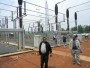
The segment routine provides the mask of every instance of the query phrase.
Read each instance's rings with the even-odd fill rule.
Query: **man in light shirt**
[[[43,41],[40,43],[39,48],[39,53],[41,57],[41,68],[43,68],[44,62],[45,64],[45,68],[48,68],[48,62],[49,54],[53,53],[52,52],[52,50],[50,44],[46,41],[46,37],[43,37]]]
[[[78,41],[78,36],[76,35],[72,38],[74,39],[71,39],[70,43],[70,47],[72,58],[72,62],[74,65],[75,61],[75,54],[76,56],[76,60],[77,64],[81,65],[80,64],[80,56],[79,56],[81,51],[80,44],[79,39]]]

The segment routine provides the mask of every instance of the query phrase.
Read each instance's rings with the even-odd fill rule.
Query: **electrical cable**
[[[78,5],[73,6],[68,8],[69,9],[79,6],[83,5],[90,2],[90,1],[89,1],[82,3]]]

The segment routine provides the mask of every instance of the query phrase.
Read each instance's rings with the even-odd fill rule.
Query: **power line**
[[[0,7],[0,10],[3,10],[13,12],[11,10],[1,9]],[[35,15],[27,14],[28,15],[32,16],[39,17]],[[41,18],[46,18],[44,17],[40,17]],[[15,10],[14,12],[16,13]],[[51,14],[50,16],[52,16]],[[4,15],[3,17],[5,17]],[[11,17],[10,15],[9,17]],[[1,15],[0,14],[0,16],[1,16]]]
[[[6,16],[0,15],[0,17],[8,17],[9,18],[13,16]]]
[[[25,22],[25,20],[28,21],[37,21],[35,20],[23,19]]]
[[[26,15],[28,15],[36,17],[39,17],[39,16],[28,14]],[[44,18],[46,17],[42,17],[40,16],[40,18]]]
[[[9,10],[0,8],[0,10],[8,11],[11,12],[15,12],[13,14],[17,13],[16,12],[16,11]]]
[[[77,11],[75,12],[87,11],[85,10],[90,10],[90,8],[86,8],[88,9],[85,9]]]
[[[55,4],[59,4],[67,0],[64,0]]]
[[[9,12],[13,12],[13,15],[17,12],[15,11],[9,10],[0,8],[0,10],[9,11]],[[13,16],[8,16],[8,17],[12,17]],[[0,15],[0,16],[4,17],[1,15]]]
[[[39,16],[34,15],[30,14],[28,14],[26,15],[37,17],[39,17]],[[40,18],[44,18],[46,17],[41,17],[41,15]],[[1,15],[0,15],[2,17],[6,17]],[[12,16],[7,16],[9,18]],[[55,17],[54,15],[53,17]],[[19,17],[18,16],[18,18],[19,18]]]
[[[89,3],[90,1],[77,5],[67,8],[69,9],[79,6],[83,5],[84,4]]]
[[[25,10],[34,12],[38,13],[46,15],[44,14],[46,13],[43,13],[31,10],[27,9]],[[1,4],[13,7],[17,8],[17,6],[15,6],[3,3],[0,3]],[[28,15],[37,17],[39,16],[29,14]],[[2,10],[9,11],[11,12],[11,10],[2,9]],[[36,6],[44,8],[46,8],[41,6],[36,5]],[[50,15],[48,16],[52,16],[54,17],[56,16]],[[55,10],[47,9],[53,11]],[[39,17],[42,18],[46,18],[44,17]],[[16,11],[12,11],[15,12],[14,15],[16,12]],[[35,5],[34,3],[33,5]],[[24,9],[23,7],[22,9]],[[11,17],[10,15],[9,17]]]
[[[26,2],[26,3],[39,7],[46,9],[46,8],[35,4],[28,2]],[[50,10],[55,12],[55,11],[51,9],[47,9]],[[58,13],[63,14],[65,13],[58,12]]]
[[[0,17],[8,17],[9,18],[11,16],[6,16],[0,15]]]
[[[13,7],[18,7],[16,6],[15,6],[3,3],[0,3],[1,4]]]
[[[39,17],[35,15],[27,14],[28,15],[36,17]],[[10,10],[2,9],[0,9],[1,10],[9,11],[12,12]],[[5,17],[5,16],[0,15],[0,16]],[[39,18],[44,18],[46,17],[41,17]],[[11,17],[10,15],[9,17]]]
[[[29,11],[34,12],[46,15],[47,14],[43,13],[35,11],[28,9],[25,10]],[[54,16],[52,15],[47,15],[50,16]]]
[[[24,22],[26,23],[22,23],[25,24],[29,24],[34,22]]]
[[[0,7],[0,10],[8,11],[13,12],[11,10],[1,9]]]
[[[29,11],[34,12],[41,14],[44,14],[45,16],[45,13],[38,12],[33,10],[27,9],[25,10]],[[0,3],[1,4],[14,7],[17,8],[17,6],[15,6],[3,3]],[[48,16],[52,16],[54,15],[50,15]],[[23,7],[22,9],[24,9]],[[54,10],[53,9],[53,11],[54,11]]]

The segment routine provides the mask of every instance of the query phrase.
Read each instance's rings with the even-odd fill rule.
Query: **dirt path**
[[[76,64],[73,65],[71,61],[71,56],[68,44],[66,48],[62,47],[64,46],[58,47],[53,48],[53,53],[52,57],[49,57],[49,68],[90,68],[90,39],[87,39],[85,40],[81,43],[81,47],[83,48],[83,52],[80,57],[81,61],[81,66],[80,66]],[[13,56],[5,57],[1,57],[0,60],[0,68],[40,68],[40,56],[36,53],[38,52],[28,52],[30,53],[26,53]],[[87,42],[89,43],[86,43]]]
[[[66,52],[59,51],[53,50],[53,53],[61,56],[71,57],[71,54]],[[86,61],[90,62],[90,57],[89,56],[81,55],[80,54],[80,59]]]

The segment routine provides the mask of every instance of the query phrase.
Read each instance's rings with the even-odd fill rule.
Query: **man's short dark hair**
[[[46,41],[47,38],[45,37],[43,37],[43,41]]]
[[[73,38],[74,41],[78,36],[76,34]]]
[[[79,36],[75,35],[75,39],[76,38]]]

